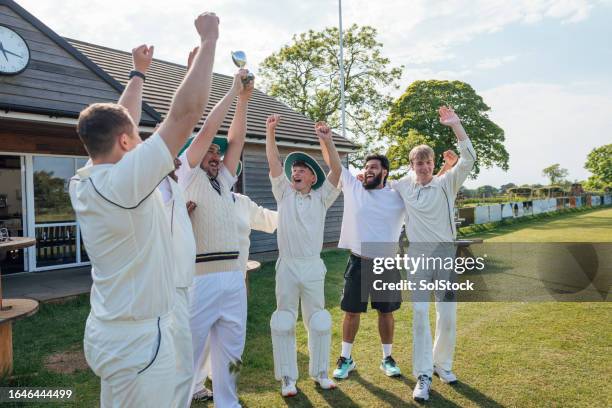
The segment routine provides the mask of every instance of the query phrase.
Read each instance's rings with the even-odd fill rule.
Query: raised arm
[[[215,105],[210,113],[207,117],[202,127],[187,150],[186,153],[190,168],[194,168],[199,165],[208,150],[213,139],[216,135],[232,103],[239,91],[242,85],[241,80],[241,74],[240,72],[235,75],[233,85],[225,96]]]
[[[282,164],[275,138],[275,131],[277,126],[280,122],[281,116],[277,114],[273,114],[268,117],[266,123],[266,153],[271,175],[273,177],[277,177],[282,174]]]
[[[457,138],[460,156],[457,164],[444,175],[449,178],[451,186],[455,195],[461,186],[467,178],[474,166],[476,159],[476,154],[471,142],[466,133],[457,114],[450,108],[444,106],[439,109],[440,119],[440,123],[451,128]]]
[[[327,177],[331,184],[338,187],[339,180],[342,172],[342,164],[338,153],[332,138],[332,132],[325,122],[317,122],[315,125],[315,132],[319,139],[322,151],[323,157],[326,163],[330,168],[330,172]]]
[[[138,76],[133,76],[128,82],[117,104],[124,106],[127,109],[135,124],[138,128],[140,121],[142,106],[142,94],[144,83],[144,79]],[[154,46],[141,45],[131,50],[134,70],[144,75],[147,73],[153,58]]]
[[[248,71],[244,69],[239,70],[240,90],[233,119],[228,132],[228,147],[223,160],[223,163],[227,170],[234,176],[239,163],[245,140],[247,125],[247,117],[248,103],[254,89],[254,80],[250,80],[245,85],[241,81],[247,77]]]
[[[212,71],[219,26],[219,18],[213,13],[202,13],[195,21],[195,26],[200,38],[200,46],[191,66],[175,94],[166,118],[160,126],[159,133],[173,156],[177,155],[200,118],[207,104],[212,80]]]

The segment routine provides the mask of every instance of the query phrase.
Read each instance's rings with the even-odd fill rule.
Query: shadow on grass
[[[461,394],[466,398],[470,400],[480,407],[495,408],[501,408],[505,407],[501,404],[482,393],[468,384],[460,381],[456,384],[452,386],[454,390]]]

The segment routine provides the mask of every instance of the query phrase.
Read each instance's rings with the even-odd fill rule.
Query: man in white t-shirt
[[[382,299],[374,294],[371,290],[367,290],[372,271],[371,259],[375,257],[393,256],[400,236],[404,213],[404,204],[399,194],[387,185],[387,179],[389,172],[389,162],[385,155],[373,154],[366,157],[363,174],[364,178],[361,182],[344,167],[342,171],[341,181],[344,198],[344,208],[340,239],[338,247],[349,249],[351,254],[344,276],[345,282],[340,306],[345,313],[343,324],[343,336],[341,352],[334,374],[335,378],[345,379],[356,366],[351,354],[354,341],[359,328],[360,314],[367,311],[368,298],[371,297],[371,307],[378,311],[378,327],[382,345],[383,355],[380,367],[387,376],[397,376],[402,373],[391,355],[394,331],[394,321],[393,312],[401,307],[401,294],[396,292]]]
[[[254,80],[244,81],[249,71],[242,69],[234,77],[232,87],[213,109],[198,133],[179,157],[183,164],[177,172],[179,183],[184,189],[186,199],[198,204],[191,214],[192,227],[196,242],[196,274],[191,291],[190,320],[192,335],[194,373],[199,370],[205,359],[204,349],[206,342],[210,342],[212,373],[215,382],[214,393],[215,405],[221,407],[239,407],[236,385],[236,368],[240,366],[246,333],[247,304],[245,282],[239,262],[239,244],[235,203],[231,190],[236,181],[236,172],[245,140],[248,103],[254,88]],[[236,100],[235,111],[228,133],[227,139],[215,136],[234,100]],[[198,376],[194,376],[190,396],[196,389]]]
[[[445,259],[454,258],[456,250],[454,243],[456,235],[456,227],[454,221],[454,203],[457,193],[473,168],[476,158],[476,153],[456,113],[451,108],[441,107],[439,111],[441,124],[450,127],[457,137],[460,157],[456,165],[443,174],[433,175],[434,163],[434,151],[428,145],[420,145],[411,150],[409,157],[411,170],[409,175],[392,184],[393,188],[400,193],[406,207],[406,231],[409,242],[408,255],[417,257],[424,256]],[[451,291],[435,292],[436,322],[435,342],[432,347],[429,319],[429,303],[430,293],[426,291],[417,291],[412,293],[413,319],[413,375],[418,379],[412,397],[418,401],[428,400],[432,381],[432,375],[436,374],[445,383],[454,383],[458,380],[452,370],[456,330],[456,295]],[[453,280],[455,272],[451,269],[435,268],[428,269],[420,268],[410,277],[417,283],[421,280],[433,281],[438,280]]]
[[[82,111],[78,118],[77,132],[91,159],[91,164],[78,170],[70,185],[70,197],[92,266],[91,310],[86,324],[84,340],[85,357],[90,367],[101,379],[100,406],[171,407],[175,387],[174,381],[167,381],[175,374],[175,354],[171,332],[171,314],[175,299],[175,265],[172,259],[172,243],[170,237],[170,224],[165,214],[161,195],[155,188],[173,167],[173,160],[202,114],[207,103],[212,77],[212,70],[219,20],[213,13],[205,13],[197,17],[195,24],[201,40],[199,51],[183,82],[177,90],[168,114],[157,132],[143,142],[138,133],[142,86],[153,49],[145,46],[138,47],[137,53],[145,54],[147,62],[141,65],[139,59],[118,104],[94,104]]]

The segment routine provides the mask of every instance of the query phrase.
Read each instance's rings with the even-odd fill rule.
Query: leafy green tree
[[[478,157],[473,176],[477,175],[481,167],[491,167],[495,165],[507,171],[509,155],[504,146],[504,131],[488,117],[489,108],[469,84],[459,81],[428,80],[428,81],[414,81],[393,104],[388,116],[381,128],[381,133],[385,139],[385,144],[389,146],[388,153],[393,169],[403,169],[398,173],[405,173],[408,159],[407,153],[418,144],[425,143],[432,147],[436,156],[436,167],[442,166],[442,152],[448,149],[456,149],[456,139],[452,131],[439,123],[438,108],[443,105],[451,106],[459,116],[466,131],[472,141]]]
[[[339,45],[339,30],[335,27],[316,32],[312,30],[293,36],[292,42],[266,58],[259,68],[259,75],[263,81],[265,91],[314,121],[326,120],[337,132],[341,127],[341,107]],[[368,147],[392,101],[391,97],[382,90],[398,89],[396,81],[401,77],[401,67],[390,67],[390,60],[382,55],[382,44],[376,40],[377,32],[375,28],[368,26],[359,26],[355,24],[344,30],[344,54],[345,76],[344,81],[347,127],[347,131],[359,139],[357,143]]]
[[[551,185],[560,184],[564,183],[566,178],[569,174],[568,170],[560,167],[560,164],[554,164],[547,167],[542,170],[542,175],[549,178]]]
[[[507,191],[508,189],[517,187],[516,184],[510,182],[510,183],[505,184],[500,186],[499,192],[500,191],[502,193],[507,193]]]
[[[484,185],[477,188],[477,196],[480,197],[484,197],[486,198],[495,196],[499,192],[498,189],[492,186],[488,185]]]
[[[592,190],[601,190],[607,187],[612,187],[612,144],[607,144],[593,150],[589,153],[584,167],[592,173],[586,184],[587,187]]]

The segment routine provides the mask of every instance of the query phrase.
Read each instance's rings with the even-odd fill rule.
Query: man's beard
[[[375,189],[381,184],[382,180],[382,172],[381,172],[368,181],[367,182],[368,178],[364,176],[364,180],[362,184],[363,186],[366,190]]]

